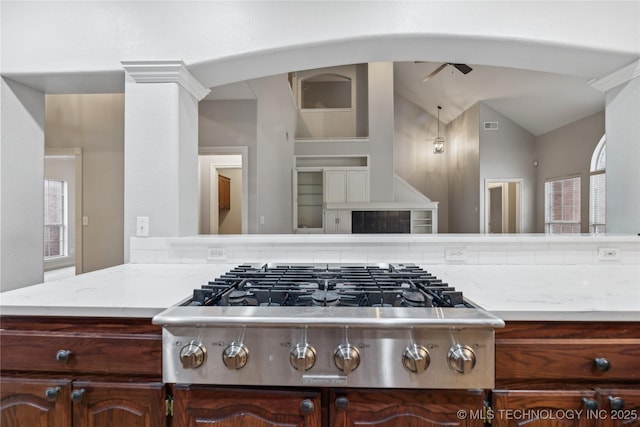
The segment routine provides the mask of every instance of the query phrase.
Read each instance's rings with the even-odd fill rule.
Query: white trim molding
[[[606,76],[588,81],[588,84],[595,89],[600,91],[605,92],[631,80],[640,76],[640,60],[637,60],[632,63]]]
[[[167,83],[174,82],[180,84],[188,91],[199,101],[210,93],[210,89],[203,86],[189,71],[183,61],[179,60],[167,60],[163,61],[121,61],[122,66],[130,77],[137,83]]]

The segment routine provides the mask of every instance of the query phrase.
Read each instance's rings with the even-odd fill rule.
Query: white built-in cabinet
[[[350,234],[352,230],[351,222],[352,218],[351,214],[351,210],[339,209],[326,209],[325,212],[325,233],[338,234]]]
[[[324,231],[323,218],[324,182],[322,169],[294,169],[292,178],[293,186],[293,229],[298,233],[321,233]]]
[[[326,168],[324,171],[324,203],[346,203],[369,202],[369,172],[367,167],[357,167],[355,168]]]
[[[411,211],[411,233],[420,233],[433,234],[437,233],[438,226],[437,223],[437,209],[428,209],[420,210],[416,209]]]

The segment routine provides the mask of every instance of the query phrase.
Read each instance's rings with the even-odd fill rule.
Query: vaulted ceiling
[[[422,81],[442,63],[428,62],[396,62],[394,66],[394,81],[395,91],[433,116],[437,116],[437,105],[443,106],[439,117],[443,123],[447,123],[478,102],[483,102],[535,135],[543,134],[569,123],[605,109],[605,95],[589,85],[586,78],[534,71],[482,65],[467,64],[474,69],[466,75],[449,65],[429,80]]]

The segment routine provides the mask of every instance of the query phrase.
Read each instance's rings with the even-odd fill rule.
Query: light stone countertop
[[[611,264],[607,265],[435,265],[422,267],[463,292],[466,298],[505,320],[526,320],[631,321],[640,321],[640,265]],[[138,317],[149,318],[189,297],[193,290],[229,270],[233,264],[125,264],[119,266],[6,292],[0,294],[0,314],[9,315]]]

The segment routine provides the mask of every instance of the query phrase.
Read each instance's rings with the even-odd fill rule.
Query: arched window
[[[592,155],[590,171],[590,191],[589,230],[593,233],[600,233],[605,232],[606,190],[606,135],[604,135],[597,145]]]

